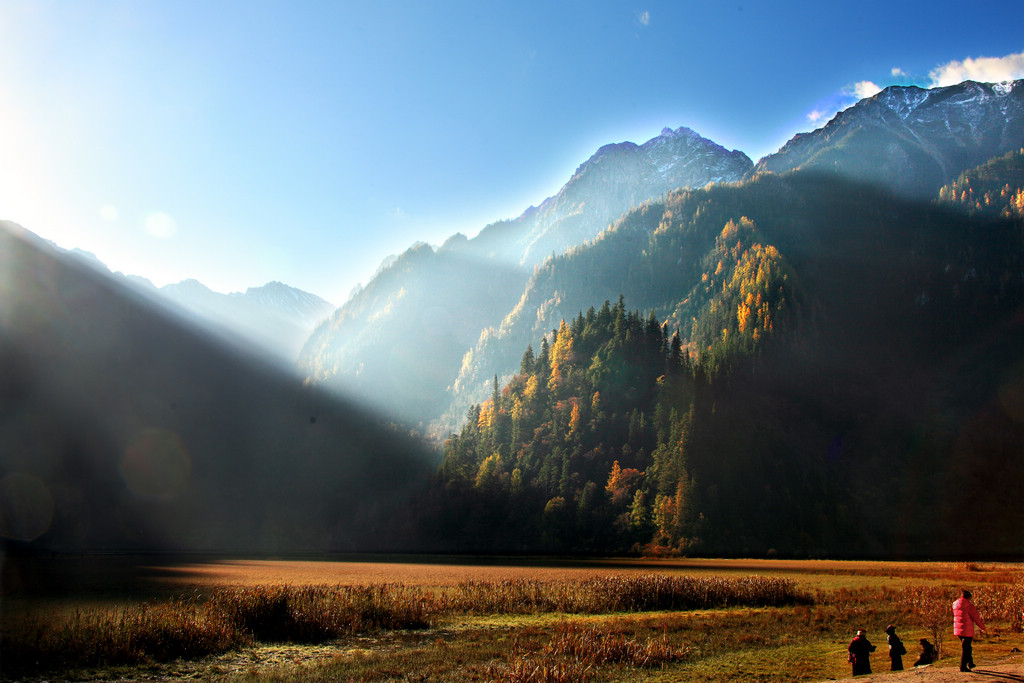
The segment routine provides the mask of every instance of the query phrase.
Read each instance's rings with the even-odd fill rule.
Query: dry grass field
[[[824,681],[850,676],[845,647],[858,628],[865,628],[878,649],[873,658],[877,678],[927,680],[956,673],[960,645],[952,635],[949,604],[962,587],[970,587],[990,629],[975,645],[976,661],[992,675],[1024,677],[1022,614],[1024,607],[1024,565],[1003,563],[951,563],[675,559],[539,560],[433,557],[362,557],[301,560],[131,557],[7,558],[4,562],[0,673],[5,679],[290,681],[295,680],[408,681],[619,681]],[[884,627],[893,622],[910,652],[904,663],[913,665],[919,638],[941,641],[944,657],[933,666],[899,675],[888,672]]]

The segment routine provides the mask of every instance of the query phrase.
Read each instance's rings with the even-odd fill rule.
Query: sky
[[[988,82],[1024,77],[1024,4],[1018,0],[861,2],[528,0],[482,2],[187,0],[3,0],[0,11],[0,215],[63,247],[88,250],[115,271],[147,277],[159,286],[192,277],[225,294],[278,280],[341,304],[355,285],[367,283],[383,259],[421,241],[438,245],[457,231],[472,236],[490,222],[515,217],[556,192],[603,143],[647,141],[665,128],[685,126],[756,161],[795,135],[823,126],[837,111],[889,85],[945,86],[969,78]]]

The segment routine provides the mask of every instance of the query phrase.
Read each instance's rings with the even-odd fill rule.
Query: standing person
[[[953,624],[954,634],[960,638],[962,645],[962,653],[960,665],[960,672],[968,672],[975,667],[972,650],[972,643],[975,632],[975,623],[984,634],[986,629],[975,606],[971,601],[972,595],[969,590],[963,590],[961,597],[953,603]]]
[[[889,648],[889,655],[891,662],[891,671],[900,671],[904,669],[902,658],[907,652],[900,638],[896,634],[894,625],[888,625],[885,631],[887,635],[887,640]]]
[[[870,665],[870,653],[875,651],[876,647],[870,643],[864,630],[858,630],[856,637],[852,640],[848,648],[849,654],[849,661],[852,665],[852,676],[872,673]]]

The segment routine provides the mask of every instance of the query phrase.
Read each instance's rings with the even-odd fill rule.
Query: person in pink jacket
[[[960,672],[968,672],[975,667],[972,651],[972,641],[975,634],[975,623],[983,634],[986,630],[976,607],[971,601],[972,593],[963,589],[961,597],[952,604],[953,614],[953,626],[954,634],[960,638],[962,645],[962,653],[960,665]]]

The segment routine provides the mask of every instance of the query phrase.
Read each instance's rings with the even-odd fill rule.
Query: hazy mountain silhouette
[[[409,541],[401,536],[408,508],[404,497],[427,476],[430,456],[396,431],[377,427],[378,419],[367,411],[302,385],[298,379],[224,342],[224,337],[188,327],[148,299],[8,222],[0,226],[0,466],[0,532],[10,541],[60,549],[353,550],[396,547]]]
[[[157,293],[162,301],[170,302],[176,315],[184,315],[207,326],[223,331],[225,335],[249,342],[290,365],[295,362],[302,347],[311,332],[334,310],[335,306],[318,296],[276,281],[257,287],[248,287],[245,292],[219,293],[193,278],[158,287],[147,279],[136,275],[114,273],[145,293]],[[93,254],[78,249],[68,251],[106,275],[112,271]]]

